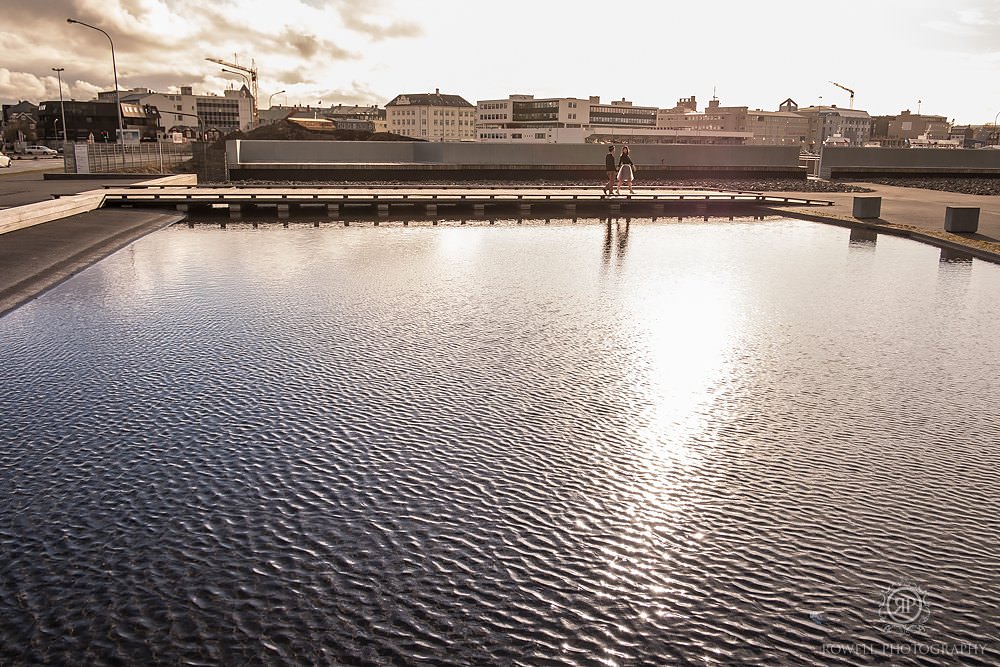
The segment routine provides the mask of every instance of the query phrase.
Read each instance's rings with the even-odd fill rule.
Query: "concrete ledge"
[[[417,181],[433,179],[446,179],[450,181],[531,179],[606,181],[606,174],[602,165],[447,165],[424,163],[306,163],[298,164],[276,163],[256,163],[231,167],[229,171],[230,180],[332,180],[355,181],[392,180]],[[735,178],[754,177],[779,177],[804,181],[807,176],[806,169],[798,166],[680,166],[638,165],[636,183],[641,184],[645,179],[666,178],[731,177]]]
[[[174,185],[178,186],[189,185],[198,185],[198,179],[196,174],[178,174],[142,181],[136,184],[138,186],[161,185]]]
[[[0,234],[6,233],[99,209],[104,205],[105,195],[104,190],[92,190],[79,194],[62,196],[52,201],[39,202],[0,210]],[[180,174],[142,181],[136,185],[184,186],[197,185],[197,174]],[[90,174],[88,180],[93,180],[96,175],[102,179],[107,175],[98,175]]]
[[[962,252],[978,259],[1000,265],[1000,243],[968,238],[945,232],[928,232],[910,226],[891,223],[882,220],[872,221],[859,221],[852,218],[845,218],[829,215],[806,213],[799,210],[794,210],[765,207],[761,209],[776,215],[817,222],[853,229],[865,229],[900,237],[907,238],[940,248]]]
[[[55,200],[42,202],[0,210],[0,234],[4,234],[21,229],[63,218],[95,210],[101,207],[104,201],[104,191],[96,190],[74,195],[65,196]]]
[[[70,181],[77,180],[93,180],[97,179],[104,180],[135,180],[142,177],[142,174],[128,173],[86,173],[82,174],[59,172],[46,172],[43,177],[44,180]]]
[[[11,233],[0,246],[0,265],[5,268],[0,274],[0,316],[28,301],[146,234],[182,220],[182,215],[134,209],[127,211],[96,211]]]

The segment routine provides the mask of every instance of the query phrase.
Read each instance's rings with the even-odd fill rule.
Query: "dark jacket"
[[[629,155],[623,153],[619,162],[619,167],[624,164],[627,164],[631,166],[635,166]]]
[[[609,151],[606,156],[606,170],[610,171],[614,171],[616,169],[615,158],[614,154]]]

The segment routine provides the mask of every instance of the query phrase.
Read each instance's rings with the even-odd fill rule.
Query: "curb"
[[[799,210],[767,207],[763,210],[776,215],[781,215],[843,227],[870,230],[910,239],[940,248],[960,251],[982,260],[1000,265],[1000,243],[967,238],[947,232],[932,232],[905,225],[892,223],[880,218],[872,221],[864,221],[848,217],[842,217],[803,212]]]

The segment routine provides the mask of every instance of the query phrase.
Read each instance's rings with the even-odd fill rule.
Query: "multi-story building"
[[[798,108],[796,113],[808,119],[808,133],[805,147],[811,150],[819,150],[828,139],[844,145],[863,146],[871,139],[872,120],[867,111],[839,108],[835,105]]]
[[[130,102],[153,106],[159,111],[161,123],[161,135],[180,132],[193,137],[199,130],[217,135],[223,135],[240,130],[250,129],[253,124],[253,98],[246,85],[239,89],[226,90],[223,95],[194,95],[191,86],[181,86],[179,94],[167,93],[157,93],[148,89],[140,88],[119,92],[119,98],[123,103]],[[114,100],[115,92],[99,92],[99,100]]]
[[[106,142],[115,143],[118,135],[118,116],[114,101],[74,101],[47,100],[39,104],[39,141],[50,144],[62,139],[63,112],[65,114],[66,140],[73,141]],[[156,141],[161,134],[159,130],[159,114],[154,106],[122,101],[121,106],[121,119],[126,141]]]
[[[741,144],[750,136],[746,133],[692,129],[690,125],[661,124],[657,107],[637,106],[625,99],[604,103],[596,96],[585,98],[554,98],[536,99],[531,95],[511,95],[506,99],[482,100],[477,103],[477,139],[483,142],[516,143],[603,143],[611,142],[646,143],[716,143]]]
[[[950,137],[951,126],[946,117],[934,115],[914,114],[909,110],[905,110],[897,115],[878,116],[873,119],[872,134],[871,139],[886,147],[897,147],[908,146],[912,142],[918,139],[935,140],[946,140]]]
[[[951,128],[948,138],[959,141],[964,148],[982,148],[988,146],[995,146],[1000,145],[1000,129],[997,125],[988,124],[986,125],[956,125]]]
[[[674,108],[658,110],[657,117],[657,127],[680,129],[695,129],[703,131],[716,131],[748,134],[747,144],[766,145],[804,146],[808,132],[808,120],[794,111],[798,108],[792,100],[785,100],[778,111],[750,110],[747,106],[722,107],[716,97],[711,100],[703,113],[698,113],[696,98],[682,98]]]
[[[385,117],[388,131],[408,137],[430,141],[474,141],[476,137],[475,118],[475,107],[458,95],[442,95],[437,88],[433,94],[406,94],[398,95],[385,106]]]

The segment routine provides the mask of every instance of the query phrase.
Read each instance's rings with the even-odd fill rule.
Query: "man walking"
[[[606,168],[607,182],[603,188],[603,192],[609,195],[613,194],[614,188],[617,181],[617,170],[616,159],[614,153],[614,146],[610,145],[606,157]]]

